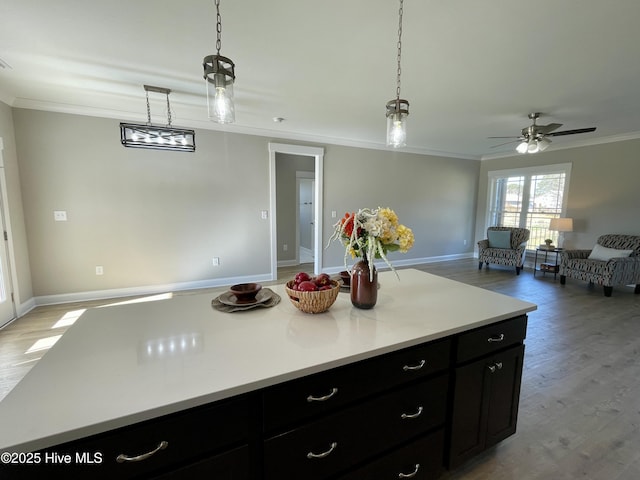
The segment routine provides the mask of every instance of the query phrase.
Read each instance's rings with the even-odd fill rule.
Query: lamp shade
[[[573,218],[554,218],[550,220],[549,229],[550,230],[562,232],[569,232],[573,231]]]

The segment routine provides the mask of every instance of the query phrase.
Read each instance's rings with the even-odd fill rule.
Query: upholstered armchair
[[[479,254],[479,269],[482,269],[483,263],[490,264],[496,264],[510,266],[514,266],[518,276],[523,266],[526,248],[526,244],[530,235],[530,230],[523,228],[494,226],[487,229],[487,238],[478,242]]]
[[[560,253],[560,263],[559,272],[561,285],[566,284],[566,278],[569,277],[603,286],[605,296],[610,297],[614,286],[635,284],[635,293],[640,293],[640,236],[615,234],[607,234],[599,237],[593,250],[565,250]]]

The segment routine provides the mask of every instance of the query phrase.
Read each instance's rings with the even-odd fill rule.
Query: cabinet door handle
[[[427,361],[423,359],[416,365],[411,365],[413,366],[408,365],[404,365],[403,368],[404,371],[408,371],[419,370],[425,366],[426,362]]]
[[[401,418],[404,419],[413,419],[418,417],[422,414],[423,410],[423,406],[419,406],[417,412],[413,414],[407,414],[405,413],[401,414]]]
[[[501,335],[489,337],[488,340],[489,343],[496,342],[500,342],[504,340],[505,339],[505,335],[503,334],[499,334]]]
[[[496,364],[495,364],[498,370],[501,370],[503,366],[503,363],[501,362],[496,362]]]
[[[413,472],[412,472],[408,474],[403,473],[399,473],[398,476],[399,479],[406,478],[412,478],[416,476],[419,470],[420,466],[420,464],[416,464]]]
[[[330,446],[330,449],[324,452],[317,454],[310,452],[307,453],[307,458],[310,459],[315,459],[324,458],[331,454],[335,449],[337,446],[337,442],[332,442]]]
[[[489,365],[488,368],[492,374],[493,373],[496,371],[496,366],[494,365]]]
[[[307,402],[312,402],[316,401],[319,402],[326,401],[333,397],[338,392],[338,388],[332,388],[330,392],[330,393],[324,396],[318,397],[314,397],[313,395],[309,395],[307,398]]]
[[[136,456],[131,457],[124,454],[121,454],[116,457],[116,461],[119,463],[130,462],[137,462],[142,461],[147,459],[156,453],[167,448],[169,443],[166,441],[161,441],[155,449],[149,452]]]

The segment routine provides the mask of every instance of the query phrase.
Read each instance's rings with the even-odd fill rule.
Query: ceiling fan
[[[520,142],[516,149],[520,153],[536,153],[545,150],[552,141],[546,137],[556,136],[560,136],[592,132],[596,130],[596,127],[559,131],[554,131],[563,125],[556,123],[546,125],[537,125],[536,121],[541,114],[538,112],[528,114],[528,118],[533,121],[532,125],[521,130],[521,135],[517,137],[487,137],[490,138],[516,138],[516,140],[492,146],[493,148],[511,143]]]

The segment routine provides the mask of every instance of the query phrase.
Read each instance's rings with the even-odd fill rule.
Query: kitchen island
[[[368,456],[393,458],[404,445],[410,450],[416,442],[444,444],[444,436],[457,422],[449,413],[464,395],[456,395],[455,383],[480,357],[490,372],[509,370],[495,354],[518,349],[510,375],[517,380],[510,394],[517,410],[526,314],[536,309],[534,304],[412,269],[398,271],[400,280],[391,272],[381,272],[378,302],[372,311],[352,308],[348,293],[341,293],[329,311],[318,315],[304,314],[291,305],[282,284],[270,288],[283,298],[277,306],[234,313],[221,313],[210,306],[215,294],[178,295],[165,300],[88,309],[0,404],[0,451],[13,453],[38,452],[40,466],[56,461],[53,453],[71,452],[73,466],[95,460],[88,470],[95,476],[111,462],[108,446],[127,437],[151,436],[148,445],[123,453],[117,467],[132,467],[133,474],[158,476],[172,470],[219,468],[232,473],[235,463],[251,463],[251,468],[228,478],[323,478],[343,471],[357,478],[374,460]],[[318,441],[300,462],[312,461],[311,474],[284,473],[280,456],[317,430],[326,431],[329,425],[342,427],[350,421],[368,423],[366,411],[378,419],[388,403],[414,395],[435,405],[432,410],[443,410],[438,418],[423,421],[426,405],[404,413],[404,419],[426,422],[396,440],[380,442],[354,453],[342,447],[347,442]],[[188,429],[203,429],[209,446],[178,449],[175,441],[161,439],[163,421],[168,431],[179,430],[191,441],[199,437]],[[307,414],[294,404],[278,411],[289,400],[282,395],[310,386],[317,385],[318,394],[305,393],[303,403],[321,407]],[[384,370],[397,359],[413,379],[402,379]],[[441,446],[440,463],[457,464],[448,446]],[[343,385],[323,392],[325,381]],[[333,463],[326,469],[317,467],[324,458]],[[483,337],[479,349],[472,345],[475,336]],[[28,471],[38,465],[22,465],[20,472]],[[135,457],[155,451],[143,460]],[[392,423],[388,430],[399,431]]]

